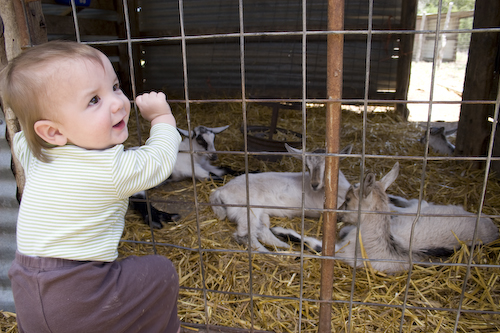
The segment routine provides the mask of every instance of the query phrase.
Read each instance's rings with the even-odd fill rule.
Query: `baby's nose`
[[[124,102],[121,98],[117,97],[114,97],[111,103],[111,110],[113,113],[117,112],[123,108],[124,106]]]

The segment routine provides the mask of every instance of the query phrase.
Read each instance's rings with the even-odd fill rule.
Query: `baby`
[[[94,47],[73,42],[53,41],[27,50],[11,62],[2,73],[2,96],[4,104],[12,109],[20,121],[22,131],[16,134],[12,143],[14,153],[24,168],[26,181],[17,223],[17,254],[9,272],[14,296],[19,332],[179,332],[180,323],[177,313],[177,301],[179,286],[177,273],[171,261],[160,255],[131,256],[119,261],[117,247],[124,228],[124,216],[127,209],[129,196],[139,191],[154,187],[169,177],[175,163],[181,138],[176,128],[176,123],[163,93],[152,92],[136,97],[136,103],[144,119],[151,122],[150,136],[145,145],[136,150],[124,150],[123,143],[128,137],[127,125],[130,113],[130,101],[121,90],[118,79],[108,58]]]

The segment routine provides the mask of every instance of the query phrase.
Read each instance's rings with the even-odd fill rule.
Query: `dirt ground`
[[[468,53],[458,52],[456,62],[445,62],[435,69],[434,91],[431,97],[432,62],[412,62],[410,84],[408,98],[409,101],[428,101],[432,98],[433,101],[461,101]],[[459,118],[460,108],[460,104],[432,104],[432,112],[431,121],[457,122]],[[408,103],[408,109],[410,110],[409,121],[428,121],[429,103],[421,104]]]

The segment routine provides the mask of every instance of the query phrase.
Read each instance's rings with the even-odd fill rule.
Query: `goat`
[[[129,202],[131,209],[140,213],[143,218],[145,224],[149,224],[149,216],[147,206],[147,202],[143,201],[146,197],[145,191],[140,191],[131,196],[131,200]],[[151,221],[154,228],[160,229],[163,227],[162,222],[172,222],[176,221],[180,219],[180,215],[175,213],[171,214],[171,213],[164,212],[157,209],[152,205],[150,206],[151,216]],[[138,199],[140,200],[133,200]]]
[[[371,261],[372,268],[389,273],[394,273],[408,268],[410,235],[412,224],[415,218],[407,215],[373,214],[373,212],[390,212],[389,199],[385,191],[397,177],[400,165],[396,163],[390,172],[379,181],[375,181],[375,175],[371,173],[367,174],[363,183],[362,198],[360,194],[360,184],[352,185],[346,195],[342,210],[350,210],[339,214],[339,218],[345,222],[358,225],[360,237],[368,259],[380,259],[384,261]],[[415,225],[411,253],[414,261],[423,261],[436,256],[448,256],[459,246],[461,241],[471,247],[477,216],[466,211],[461,206],[447,205],[437,205],[430,203],[424,202],[421,206],[421,215]],[[336,245],[336,256],[353,267],[356,247],[357,227],[350,226]],[[498,229],[490,218],[480,217],[477,232],[477,240],[485,244],[493,241],[498,238]],[[362,252],[358,241],[357,262],[357,267],[363,267]],[[408,212],[417,212],[415,201],[404,209]],[[361,212],[358,224],[358,206],[360,201]],[[394,262],[396,260],[404,262]]]
[[[201,126],[196,126],[192,132],[193,151],[196,152],[200,151],[215,152],[214,141],[215,143],[215,135],[227,129],[229,125],[220,127],[212,128]],[[209,154],[198,154],[194,153],[194,169],[196,179],[201,180],[209,178],[211,174],[220,177],[231,171],[229,168],[222,168],[210,165],[210,161],[217,160],[217,155],[213,153]],[[189,151],[189,138],[186,137],[179,145],[179,153],[173,170],[171,175],[167,181],[176,181],[191,177],[192,173],[191,162]],[[171,222],[179,219],[180,215],[175,213],[171,214],[166,212],[160,211],[152,206],[150,207],[152,224],[156,228],[162,228],[162,222]],[[133,195],[131,198],[136,198],[140,200],[130,200],[129,203],[132,209],[140,213],[143,217],[145,223],[149,225],[149,216],[147,208],[147,203],[141,200],[145,199],[145,192],[141,191]],[[187,137],[189,137],[189,132],[185,130],[177,128],[180,133]],[[128,149],[134,150],[139,148],[138,147],[132,147]]]
[[[408,214],[417,212],[418,204],[418,199],[414,199],[408,200],[399,196],[392,195],[388,194],[390,210]],[[275,236],[281,239],[295,243],[301,244],[301,235],[292,229],[280,227],[273,227],[271,230]],[[312,237],[304,236],[304,244],[311,249],[319,253],[322,251],[322,241]],[[353,225],[345,225],[339,232],[339,239],[343,238],[351,229],[356,227]],[[421,201],[421,206],[423,207],[429,204],[425,201]],[[351,184],[344,183],[343,188],[349,188]]]
[[[436,153],[448,155],[453,155],[455,147],[452,143],[450,143],[447,137],[453,134],[457,131],[457,128],[451,130],[445,131],[445,127],[431,127],[429,135],[429,145]],[[425,145],[426,141],[426,134],[419,141]]]
[[[265,173],[248,174],[249,198],[250,209],[250,246],[257,251],[268,251],[259,241],[267,245],[282,248],[289,248],[288,244],[277,238],[270,229],[270,216],[292,217],[301,215],[302,197],[302,172],[263,172]],[[248,243],[249,230],[248,229],[246,199],[246,175],[241,175],[236,177],[223,186],[213,191],[210,196],[210,201],[213,211],[220,220],[227,218],[237,224],[237,230],[234,234],[235,239],[240,243]],[[320,213],[318,210],[323,208],[325,196],[324,187],[325,149],[314,151],[312,155],[307,155],[305,161],[309,172],[305,172],[305,217],[319,217]],[[339,172],[338,201],[339,206],[344,200],[344,196],[350,184],[340,170]],[[291,153],[298,154],[302,151],[286,145],[287,150]],[[352,149],[352,144],[342,150],[341,154],[348,154]],[[314,248],[318,245],[314,243],[310,247]],[[236,206],[220,206],[224,204]],[[300,155],[293,155],[300,159]]]
[[[388,195],[389,201],[389,206],[391,211],[409,214],[417,212],[418,204],[418,199],[413,199],[409,200],[395,195]],[[292,229],[279,227],[274,227],[270,229],[278,238],[300,244],[301,242],[301,235]],[[322,251],[322,241],[312,237],[304,236],[304,244],[318,253]],[[345,225],[339,232],[339,239],[343,239],[351,229],[355,228],[355,225]],[[429,203],[423,200],[421,202],[421,207],[426,207]]]
[[[224,168],[211,165],[210,163],[217,160],[216,150],[214,145],[215,139],[215,135],[227,129],[229,125],[226,126],[211,128],[203,126],[196,126],[192,132],[177,128],[179,132],[186,137],[180,144],[176,163],[172,173],[168,180],[174,181],[178,181],[192,176],[191,160],[189,151],[190,147],[189,140],[189,136],[191,136],[193,148],[194,170],[195,179],[202,180],[209,178],[212,174],[219,178],[231,171],[227,168]],[[199,154],[196,152],[210,152],[206,154]]]

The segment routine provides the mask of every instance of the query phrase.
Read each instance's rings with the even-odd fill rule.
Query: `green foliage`
[[[454,2],[453,3],[452,11],[454,12],[474,10],[475,0],[442,0],[442,5],[441,13],[447,13],[449,4],[450,2]],[[441,0],[419,0],[418,11],[420,15],[424,12],[430,14],[434,14],[438,13],[438,8]]]
[[[437,14],[440,3],[441,1],[441,13],[446,14],[448,11],[449,3],[453,1],[452,12],[467,11],[474,10],[475,0],[418,0],[418,13],[421,14],[424,12],[428,14]],[[460,51],[466,51],[468,48],[470,40],[470,33],[460,33],[458,36],[458,42],[457,46]],[[462,29],[471,29],[472,27],[473,19],[471,18],[460,19],[459,28]]]

